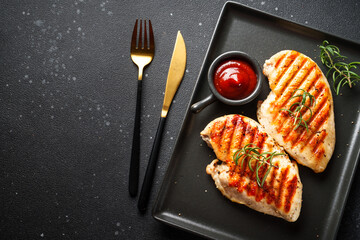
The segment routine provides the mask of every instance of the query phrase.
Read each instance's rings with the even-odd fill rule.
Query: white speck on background
[[[42,233],[41,232],[40,237],[44,237],[44,233]]]
[[[42,20],[38,20],[34,21],[34,24],[39,27],[42,27],[44,25],[44,21]]]
[[[112,17],[113,13],[112,11],[108,11],[107,13],[110,17],[111,15]]]
[[[119,227],[120,226],[120,222],[117,222],[116,225],[117,226]]]
[[[170,16],[173,16],[173,13],[170,13]]]
[[[305,24],[308,24],[308,21],[305,21]]]
[[[278,11],[278,7],[275,7],[275,11]]]
[[[119,235],[119,231],[115,231],[114,235]]]
[[[80,9],[77,9],[76,13],[79,14],[81,13]]]
[[[78,31],[81,31],[82,30],[81,27],[78,27]]]
[[[202,23],[200,21],[199,26],[202,26]]]
[[[264,5],[265,3],[265,1],[263,1],[262,0],[261,5]]]

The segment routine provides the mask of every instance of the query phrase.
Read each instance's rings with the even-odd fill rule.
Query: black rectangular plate
[[[295,223],[289,223],[282,219],[260,213],[241,205],[234,203],[222,196],[216,188],[212,178],[204,172],[206,167],[215,157],[213,151],[203,142],[199,135],[200,131],[212,120],[223,115],[237,113],[256,119],[256,101],[266,99],[270,89],[266,81],[258,98],[251,103],[240,107],[227,106],[219,102],[214,103],[197,114],[187,111],[173,154],[153,211],[153,215],[156,219],[171,225],[214,239],[282,239],[335,239],[337,231],[351,183],[359,157],[360,141],[359,137],[360,121],[360,90],[358,86],[351,89],[343,88],[342,95],[336,96],[333,91],[334,101],[336,132],[336,144],[334,153],[327,168],[323,173],[317,174],[305,167],[299,165],[299,170],[303,186],[303,202],[300,217]],[[279,18],[232,2],[226,2],[220,16],[198,78],[189,106],[210,94],[206,78],[208,67],[217,56],[224,52],[234,50],[244,51],[256,58],[261,65],[274,54],[281,50],[289,49],[296,50],[310,57],[326,72],[319,58],[319,46],[325,39],[340,48],[343,55],[348,56],[348,61],[360,60],[360,44],[294,23]]]

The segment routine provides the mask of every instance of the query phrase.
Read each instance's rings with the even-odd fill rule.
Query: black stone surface
[[[156,51],[154,60],[146,70],[143,82],[143,105],[142,109],[140,183],[143,178],[160,115],[168,68],[177,30],[181,31],[186,42],[188,56],[185,76],[172,105],[165,127],[154,184],[150,200],[150,207],[154,203],[169,161],[196,80],[224,1],[120,1],[110,0],[36,1],[2,0],[0,4],[0,150],[1,189],[0,239],[197,239],[201,237],[162,224],[153,219],[150,211],[141,215],[136,208],[137,199],[129,196],[127,186],[136,95],[137,67],[131,62],[129,52],[132,29],[136,18],[151,18],[155,34]],[[357,0],[339,1],[288,1],[251,0],[237,2],[274,15],[355,41],[360,43],[360,4]],[[338,233],[338,239],[360,239],[360,173],[357,169]]]

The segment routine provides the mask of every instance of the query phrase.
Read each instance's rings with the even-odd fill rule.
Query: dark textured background
[[[177,30],[181,30],[186,43],[188,56],[186,72],[167,119],[150,204],[153,205],[167,167],[194,86],[210,40],[224,1],[118,1],[112,0],[28,1],[2,0],[0,4],[0,144],[1,187],[0,238],[8,239],[193,239],[197,236],[164,225],[154,220],[149,211],[143,216],[136,208],[136,198],[129,197],[127,183],[135,107],[137,69],[130,59],[129,49],[132,30],[136,18],[151,18],[155,34],[156,51],[154,60],[146,70],[143,82],[143,99],[141,137],[141,158],[140,181],[142,180],[154,138],[160,114],[168,67]],[[330,2],[326,0],[316,1],[245,0],[238,2],[292,21],[346,38],[360,43],[360,3],[355,0]],[[354,239],[360,237],[360,172],[357,170],[338,233],[338,239]]]

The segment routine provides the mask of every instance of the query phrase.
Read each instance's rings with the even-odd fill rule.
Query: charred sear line
[[[281,62],[280,66],[276,68],[283,70],[281,71],[275,80],[274,78],[273,85],[273,89],[275,89],[283,75],[285,74],[287,69],[291,67],[291,66],[294,62],[296,58],[299,54],[295,54],[292,52],[290,52],[286,57],[285,55]],[[286,62],[289,61],[288,63]]]
[[[277,60],[275,64],[275,68],[278,68],[279,64],[285,59],[285,55],[281,55]]]
[[[291,179],[291,180],[287,182],[287,193],[285,199],[285,204],[284,209],[287,214],[290,211],[293,199],[295,195],[298,185],[298,179],[296,175]]]
[[[290,73],[285,77],[287,78],[282,80],[284,81],[278,81],[278,85],[280,82],[283,83],[282,86],[279,86],[279,90],[278,88],[277,90],[278,86],[276,86],[276,92],[283,94],[283,93],[292,81],[291,80],[295,78],[299,73],[300,72],[307,61],[307,60],[308,59],[299,57],[293,61],[291,67],[290,65],[288,69],[289,70],[285,71]],[[296,65],[297,61],[300,61],[300,64]]]
[[[305,61],[301,68],[299,72],[301,71],[306,72],[302,75],[298,77],[299,81],[298,81],[294,83],[291,81],[289,81],[289,85],[285,88],[283,94],[282,93],[278,100],[276,101],[280,103],[281,104],[277,104],[277,108],[279,109],[283,108],[291,101],[292,93],[295,89],[299,89],[299,88],[307,90],[305,87],[301,87],[304,83],[305,81],[309,81],[309,78],[310,75],[315,69],[310,61]],[[306,64],[311,64],[311,66],[306,68]],[[276,114],[275,119],[278,118]],[[311,81],[313,81],[313,79],[310,80]],[[311,87],[307,88],[310,89]],[[291,105],[292,104],[288,105],[291,106]]]
[[[320,102],[318,102],[314,110],[313,108],[313,113],[311,117],[308,122],[309,127],[310,131],[310,135],[306,132],[301,132],[294,136],[291,140],[293,144],[293,148],[294,147],[298,144],[304,141],[307,143],[312,136],[322,127],[322,123],[317,125],[313,124],[313,120],[319,115],[319,113],[324,106],[328,100],[328,98],[324,97],[320,99]],[[315,98],[319,100],[319,96],[324,95],[326,91],[326,88],[321,88],[323,89],[318,89]],[[306,119],[309,116],[305,116]]]
[[[289,169],[287,166],[287,168],[282,170],[281,172],[278,195],[275,201],[275,206],[279,208],[282,207],[283,198],[282,194],[283,196],[284,189],[283,189],[285,185],[288,173],[289,173]]]
[[[280,109],[281,108],[276,109],[278,110],[277,118],[274,121],[275,124],[278,125],[278,132],[280,133],[284,127],[288,126],[294,123],[294,119],[290,114],[290,113],[283,109],[288,109],[299,101],[298,98],[293,98],[293,93],[297,90],[293,90],[291,95],[283,105],[284,107]],[[314,85],[316,80],[312,81],[308,87],[309,88],[300,88],[303,90],[307,92],[307,91],[312,93],[315,89]],[[292,129],[293,128],[287,128],[287,131],[283,132],[283,136],[286,137]],[[309,110],[307,108],[303,108],[301,112],[299,113],[304,114],[306,110]],[[283,117],[284,118],[286,119],[284,121]]]
[[[328,101],[323,100],[322,104],[316,112],[310,121],[309,124],[311,124],[311,132],[312,134],[307,137],[303,142],[301,149],[302,150],[312,142],[315,137],[316,140],[317,136],[317,132],[318,132],[325,127],[323,127],[326,123],[326,119],[328,118],[329,114],[328,107],[329,109],[328,103],[327,105]]]
[[[295,124],[296,122],[295,118],[289,114],[283,112],[282,114],[288,118],[283,122],[285,123],[281,124],[278,132],[282,131],[282,134],[283,138],[285,142],[290,141],[293,143],[297,141],[293,139],[296,139],[300,137],[300,135],[305,135],[311,127],[310,125],[312,117],[313,115],[314,117],[314,108],[317,109],[316,102],[316,100],[314,100],[314,102],[311,106],[311,102],[310,99],[307,99],[305,105],[309,107],[303,107],[298,113],[305,122],[305,126],[298,126],[300,122],[297,122],[297,124]],[[315,99],[317,99],[320,93],[319,89],[316,88],[315,85],[312,85],[310,91],[309,89],[309,93]],[[284,131],[283,132],[282,129],[285,125],[286,127]],[[302,130],[306,127],[306,132]],[[296,103],[297,100],[298,102],[298,100],[294,98]],[[298,118],[297,121],[301,121]]]

